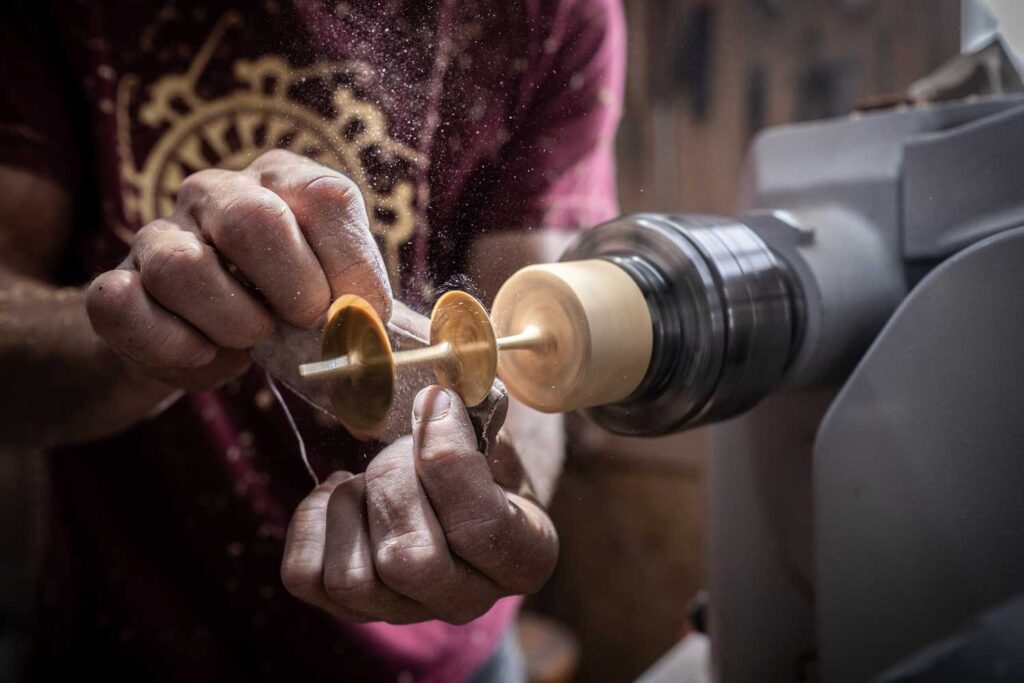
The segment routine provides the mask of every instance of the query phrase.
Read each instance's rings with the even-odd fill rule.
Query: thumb
[[[451,551],[490,578],[511,595],[536,591],[551,573],[557,554],[557,537],[550,519],[533,502],[505,492],[495,481],[485,458],[477,449],[476,435],[464,406],[455,393],[434,386],[420,392],[414,404],[413,430],[414,448],[419,479],[442,528]]]
[[[415,452],[418,460],[429,462],[438,461],[455,454],[476,453],[478,450],[476,433],[468,414],[461,400],[453,391],[436,386],[431,386],[421,391],[416,397],[413,408],[413,422],[412,429]]]

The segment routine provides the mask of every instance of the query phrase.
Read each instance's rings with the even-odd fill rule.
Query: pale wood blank
[[[499,356],[498,373],[512,395],[530,407],[546,412],[562,412],[619,401],[632,393],[643,379],[650,362],[653,340],[652,320],[643,293],[631,277],[617,266],[602,259],[531,266],[518,271],[504,284],[495,299],[491,315],[500,338],[539,330],[544,342],[521,349],[505,348]]]

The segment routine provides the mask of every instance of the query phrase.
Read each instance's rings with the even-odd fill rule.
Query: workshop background
[[[859,102],[900,91],[957,52],[959,44],[959,1],[951,0],[625,0],[629,29],[629,60],[625,112],[618,139],[619,187],[623,211],[679,211],[729,214],[733,208],[745,149],[756,132],[769,125],[849,114]],[[562,538],[561,560],[551,583],[529,603],[532,612],[550,617],[564,628],[564,638],[552,638],[549,628],[541,626],[545,649],[536,649],[531,664],[539,680],[630,681],[672,646],[685,627],[687,602],[704,586],[702,478],[708,443],[703,429],[670,438],[646,441],[615,438],[573,420],[574,444],[552,510]],[[43,463],[36,453],[0,453],[0,533],[5,549],[0,563],[0,678],[10,671],[26,640],[33,574],[42,541]]]

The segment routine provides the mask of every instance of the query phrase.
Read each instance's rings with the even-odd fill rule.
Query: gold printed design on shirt
[[[198,81],[227,30],[241,21],[235,13],[222,17],[186,72],[164,76],[148,87],[148,96],[138,108],[138,124],[163,131],[140,165],[135,162],[132,145],[132,123],[129,111],[133,94],[139,86],[138,76],[126,75],[119,84],[117,114],[122,202],[127,220],[137,227],[172,213],[178,189],[185,176],[207,168],[242,169],[267,149],[283,148],[311,158],[350,177],[362,191],[370,218],[371,230],[380,240],[391,279],[397,280],[400,247],[414,234],[416,186],[412,173],[386,173],[384,178],[374,177],[371,166],[416,169],[421,162],[416,150],[389,137],[384,113],[373,103],[357,96],[352,85],[365,84],[374,76],[368,65],[353,61],[320,61],[306,67],[293,67],[283,58],[273,54],[253,60],[237,60],[233,65],[233,75],[241,87],[220,97],[206,99],[197,92]],[[295,88],[307,84],[331,87],[332,117],[294,98]],[[118,230],[121,237],[130,241],[132,232],[124,226]]]

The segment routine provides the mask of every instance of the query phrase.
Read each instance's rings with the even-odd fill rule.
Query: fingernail
[[[447,389],[429,388],[420,392],[415,400],[413,409],[414,419],[417,423],[442,419],[448,415],[451,405],[451,397]]]

